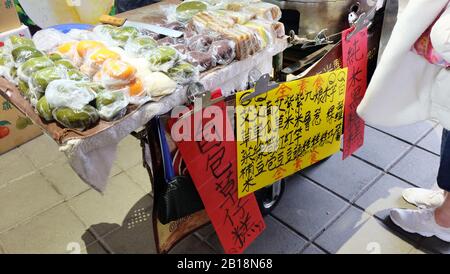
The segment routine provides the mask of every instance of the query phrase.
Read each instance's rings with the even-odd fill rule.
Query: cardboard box
[[[32,121],[15,108],[10,102],[6,100],[2,97],[0,97],[0,155],[16,147],[21,145],[30,140],[42,134],[42,132],[40,128],[32,123]]]
[[[0,32],[3,32],[18,28],[22,26],[15,8],[14,0],[0,0]]]
[[[9,36],[14,35],[20,36],[22,37],[31,38],[31,35],[28,27],[24,25],[22,25],[18,28],[14,29],[4,32],[1,32],[0,35],[0,49],[3,45],[4,47],[4,42]],[[3,0],[0,0],[1,1]]]

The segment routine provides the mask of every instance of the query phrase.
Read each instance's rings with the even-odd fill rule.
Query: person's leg
[[[450,133],[448,130],[444,129],[442,136],[441,153],[441,157],[437,180],[439,187],[444,190],[448,193],[450,190],[450,138]],[[440,225],[444,227],[450,227],[450,196],[447,195],[444,202],[441,206],[436,209],[435,214],[436,222]]]
[[[442,204],[438,207],[418,210],[396,209],[391,210],[390,215],[391,218],[394,223],[406,231],[419,234],[426,237],[436,236],[445,241],[450,242],[450,195],[446,195]],[[441,153],[441,159],[437,179],[438,184],[441,189],[448,192],[450,191],[450,131],[444,130],[442,138]]]

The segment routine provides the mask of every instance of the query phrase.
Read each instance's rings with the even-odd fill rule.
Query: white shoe
[[[418,188],[408,188],[403,191],[403,197],[407,202],[416,206],[420,208],[436,208],[442,205],[445,199],[444,190],[433,190]]]
[[[434,215],[434,209],[421,209],[417,210],[403,209],[392,209],[390,213],[390,217],[393,222],[404,230],[411,233],[417,233],[421,235],[426,237],[430,237],[435,236],[444,241],[450,242],[450,228],[446,228],[442,227],[436,223]]]

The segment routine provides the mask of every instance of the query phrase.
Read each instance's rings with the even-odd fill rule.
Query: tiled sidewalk
[[[367,126],[365,147],[348,159],[342,162],[340,152],[321,164],[314,166],[291,177],[287,180],[285,193],[279,205],[266,219],[267,229],[248,249],[248,253],[450,253],[450,245],[435,238],[426,239],[414,234],[405,233],[395,227],[389,220],[388,209],[392,207],[410,207],[401,198],[402,189],[413,186],[430,187],[434,184],[438,164],[441,127],[430,122],[394,129],[377,129]],[[91,189],[80,180],[67,163],[65,157],[48,137],[42,136],[0,157],[0,253],[155,253],[150,220],[152,200],[148,194],[151,190],[148,176],[141,164],[141,153],[138,141],[130,136],[119,145],[118,155],[107,191],[102,195]],[[173,253],[221,253],[222,249],[211,226],[206,226],[174,247]]]

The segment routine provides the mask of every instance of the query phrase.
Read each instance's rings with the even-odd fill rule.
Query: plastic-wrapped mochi
[[[45,93],[46,98],[49,105],[55,108],[64,107],[68,107],[74,109],[81,109],[95,99],[96,94],[92,88],[87,84],[83,82],[79,82],[71,80],[56,80],[51,82],[47,87]]]
[[[52,113],[55,120],[62,125],[67,128],[75,129],[83,131],[97,123],[99,120],[99,115],[96,109],[90,105],[86,105],[80,109],[74,109],[67,107],[63,107],[55,108]]]
[[[150,69],[154,71],[161,71],[166,72],[171,68],[172,68],[178,59],[179,57],[179,53],[172,47],[166,46],[162,46],[157,48],[147,53],[147,61],[148,59],[150,65]]]
[[[127,96],[123,92],[119,91],[105,91],[98,94],[96,100],[96,107],[98,111],[101,118],[107,121],[109,121],[122,118],[126,113],[129,102]]]
[[[20,79],[27,82],[30,78],[33,73],[42,69],[48,67],[54,66],[54,62],[49,58],[45,56],[41,56],[43,57],[38,57],[30,59],[18,67],[17,74],[19,78]]]

